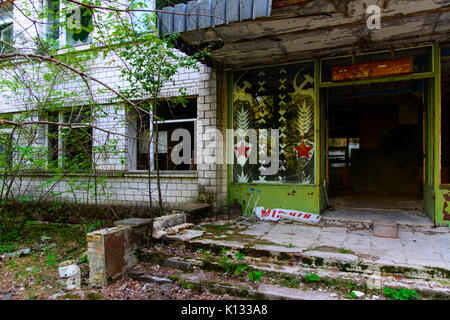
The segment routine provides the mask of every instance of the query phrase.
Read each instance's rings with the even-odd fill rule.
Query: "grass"
[[[57,223],[44,223],[36,221],[28,221],[25,225],[23,231],[19,237],[19,235],[0,243],[0,254],[13,252],[17,250],[26,248],[31,250],[28,254],[20,256],[15,256],[4,259],[0,264],[0,274],[2,274],[0,281],[0,287],[11,286],[11,282],[16,287],[22,287],[24,288],[20,294],[14,292],[14,297],[22,299],[46,299],[51,295],[61,290],[62,286],[58,284],[59,276],[57,270],[58,264],[66,260],[75,259],[81,257],[78,263],[87,263],[87,256],[82,254],[87,250],[86,235],[88,229],[88,225],[73,225]],[[87,270],[87,264],[81,265],[85,273]]]
[[[384,290],[384,296],[389,299],[392,300],[416,300],[419,298],[418,295],[415,290],[408,289],[402,288],[395,289],[393,288],[389,288],[385,287]]]

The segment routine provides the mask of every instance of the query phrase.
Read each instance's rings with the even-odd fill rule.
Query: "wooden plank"
[[[308,1],[309,0],[274,0],[272,3],[272,9],[280,8],[283,7],[290,6]]]
[[[409,45],[443,39],[448,39],[450,32],[450,11],[421,16],[407,17],[400,18],[386,22],[381,30],[368,30],[365,25],[342,26],[331,30],[319,30],[300,34],[290,34],[278,36],[276,40],[272,39],[257,40],[244,43],[226,43],[223,48],[212,53],[212,58],[226,65],[236,65],[264,63],[279,63],[291,60],[299,60],[308,57],[318,57],[321,53],[332,52],[336,54],[355,52],[366,52],[394,45]],[[250,62],[248,58],[250,54],[252,58]]]
[[[344,17],[342,13],[336,12],[333,5],[328,1],[320,0],[306,2],[299,5],[286,7],[287,12],[283,15],[276,15],[277,10],[273,10],[270,18],[265,18],[234,24],[231,28],[223,26],[218,26],[218,30],[226,42],[245,41],[256,39],[267,36],[273,36],[299,32],[309,32],[321,29],[332,29],[339,26],[355,24],[361,24],[366,25],[367,15],[366,10],[371,1],[354,1],[349,4],[349,11],[352,14],[348,17]],[[383,28],[385,22],[391,19],[417,15],[430,14],[440,10],[450,10],[445,4],[437,4],[429,0],[424,1],[417,1],[413,4],[408,1],[402,1],[390,2],[388,8],[382,11],[381,19]]]
[[[338,81],[353,80],[374,78],[395,75],[410,74],[413,70],[413,61],[412,57],[406,57],[401,59],[378,61],[380,62],[371,62],[332,68],[332,81]]]

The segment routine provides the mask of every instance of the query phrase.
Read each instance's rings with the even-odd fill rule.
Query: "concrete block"
[[[148,229],[148,224],[141,224],[136,226],[123,226],[103,229],[92,232],[87,235],[88,247],[89,269],[90,269],[89,280],[90,284],[96,286],[107,286],[108,282],[127,271],[137,263],[137,259],[134,252],[139,248],[144,246],[146,243],[144,236]]]

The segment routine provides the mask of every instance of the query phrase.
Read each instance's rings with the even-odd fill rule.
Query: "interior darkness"
[[[450,184],[450,116],[450,105],[449,107],[450,99],[450,56],[442,58],[441,95],[441,184]],[[449,56],[450,54],[450,49],[447,49]]]
[[[176,101],[172,101],[168,100],[160,101],[157,110],[156,115],[162,119],[162,120],[195,119],[197,118],[197,100],[194,98],[185,99],[185,105]]]
[[[184,104],[178,101],[160,101],[156,110],[156,114],[160,119],[158,127],[159,135],[158,146],[158,162],[160,170],[196,170],[196,165],[194,164],[195,130],[195,123],[192,119],[197,119],[197,100],[194,98],[187,98]],[[191,163],[176,164],[171,161],[171,152],[181,141],[171,141],[172,133],[177,129],[185,129],[189,131],[191,143],[191,147],[190,151],[191,157]],[[149,151],[147,145],[138,144],[137,151],[137,170],[148,170],[149,164]],[[140,127],[139,132],[145,135],[144,131],[149,131],[150,120],[148,115],[143,115],[143,120],[139,121]],[[183,151],[180,151],[180,156],[183,156]],[[155,163],[156,168],[156,160],[153,156]],[[174,120],[176,122],[170,122]]]
[[[404,81],[379,84],[334,88],[329,90],[328,118],[329,138],[329,174],[330,196],[352,196],[381,194],[383,199],[390,196],[420,199],[422,194],[423,176],[423,118],[424,98],[423,81]]]

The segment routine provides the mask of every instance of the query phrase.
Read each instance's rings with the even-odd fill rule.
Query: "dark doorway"
[[[335,209],[350,208],[382,210],[401,210],[423,212],[423,118],[425,103],[425,80],[406,81],[333,88],[328,90],[328,173],[330,206]]]

